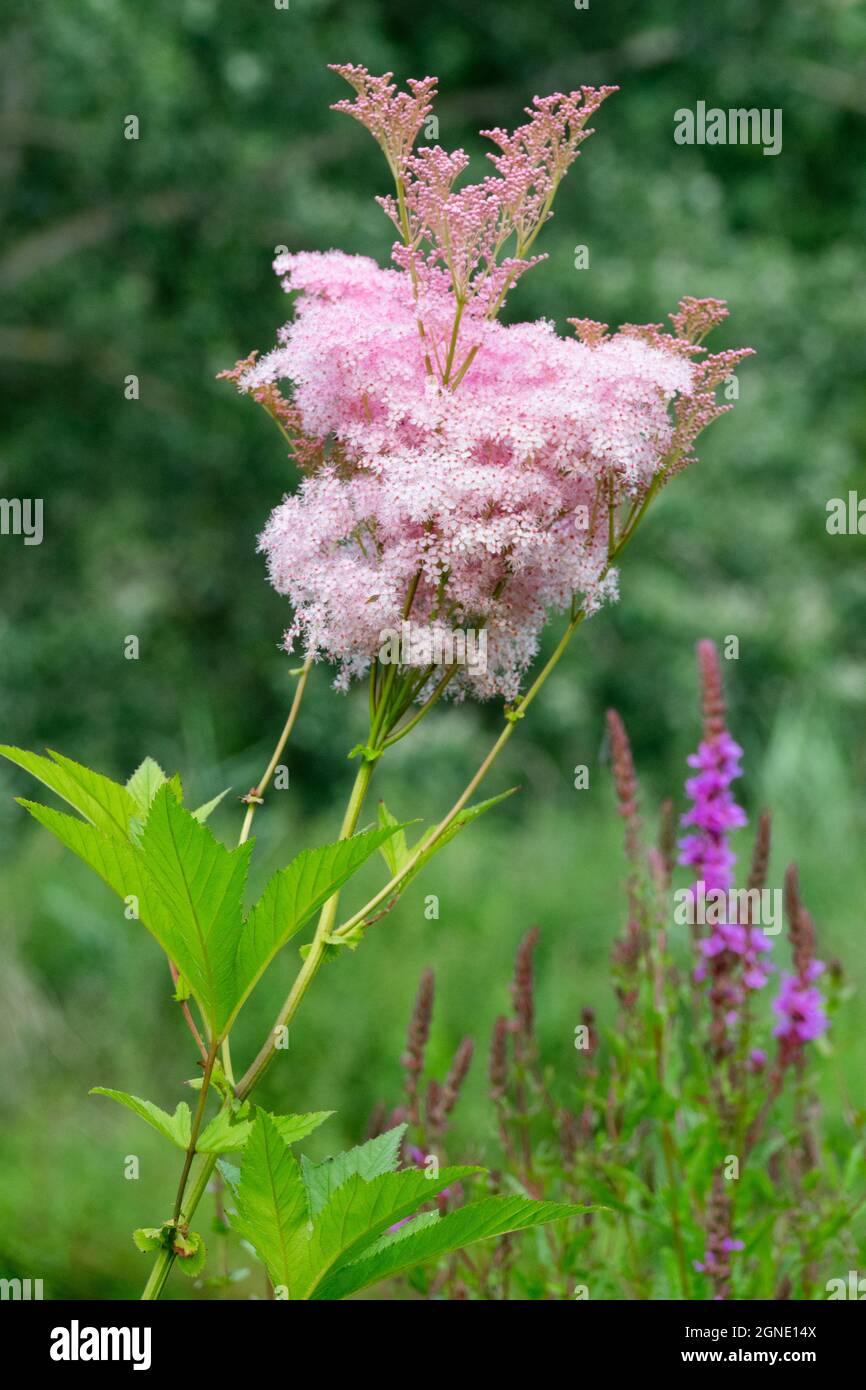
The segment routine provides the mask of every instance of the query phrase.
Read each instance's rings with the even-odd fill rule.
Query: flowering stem
[[[457,670],[457,664],[455,663],[448,668],[427,699],[412,718],[383,742],[383,749],[388,748],[401,739],[414,728],[438,700],[444,692]]]
[[[310,949],[294,982],[268,1038],[236,1088],[238,1098],[244,1098],[260,1080],[273,1058],[276,1036],[290,1021],[324,958],[328,938],[331,933],[339,900],[338,892],[327,901],[322,909]],[[357,773],[339,835],[340,841],[348,838],[355,830],[374,770],[374,763],[363,759]]]
[[[457,295],[457,306],[443,376],[443,386],[448,384],[453,364],[459,333],[459,329],[465,303],[465,299]]]
[[[338,928],[335,936],[346,937],[389,897],[413,868],[423,854],[433,847],[447,830],[483,780],[513,734],[519,719],[521,719],[564,653],[573,635],[586,616],[584,609],[580,609],[569,622],[555,650],[524,696],[506,716],[506,725],[461,795],[444,818],[427,837],[423,838],[397,874],[362,908]]]
[[[443,819],[419,844],[399,872],[372,898],[334,932],[333,928],[339,897],[337,893],[324,905],[310,949],[295,979],[274,1026],[256,1057],[235,1088],[236,1099],[244,1101],[259,1082],[273,1059],[276,1033],[290,1023],[324,959],[329,936],[345,938],[391,897],[423,854],[438,842],[477,789],[512,736],[518,721],[522,718],[565,652],[573,636],[586,617],[585,607],[572,614],[556,648],[525,694],[506,715],[506,725],[460,796]],[[339,837],[345,839],[354,832],[374,770],[375,763],[363,758],[357,773]],[[183,1221],[190,1219],[207,1187],[217,1156],[207,1154],[181,1214]],[[158,1256],[141,1299],[158,1299],[175,1258],[169,1249]],[[656,489],[658,474],[638,512],[620,536],[612,554],[618,554],[631,537]],[[681,1243],[678,1239],[678,1255],[684,1287],[687,1277]]]
[[[323,907],[311,946],[274,1025],[260,1051],[235,1088],[235,1097],[244,1100],[259,1082],[273,1059],[277,1032],[289,1025],[324,959],[328,935],[344,936],[385,900],[419,858],[422,851],[436,843],[469,799],[511,737],[517,724],[558,662],[586,613],[581,610],[570,621],[553,654],[514,710],[510,711],[507,724],[459,799],[429,837],[422,841],[401,871],[369,903],[332,934],[339,896],[335,894]],[[365,759],[360,764],[343,821],[340,838],[347,838],[355,829],[376,764]],[[172,1251],[164,1250],[158,1255],[142,1296],[143,1300],[159,1299],[175,1257]],[[218,1156],[207,1154],[181,1214],[182,1221],[190,1220],[206,1188]]]
[[[275,1036],[291,1019],[323,960],[337,912],[339,893],[335,893],[323,906],[309,951],[286,999],[271,1033],[236,1089],[236,1094],[243,1099],[264,1073],[273,1057]],[[392,712],[391,695],[397,671],[396,663],[388,668],[380,692],[376,693],[375,679],[371,684],[371,717],[369,744],[371,751],[384,752]],[[375,761],[362,757],[339,833],[340,841],[349,838],[355,831],[373,774]],[[404,618],[408,618],[421,576],[418,570],[410,585],[403,611]]]
[[[238,846],[243,845],[248,839],[257,807],[263,803],[263,796],[270,782],[297,719],[313,660],[312,656],[308,656],[302,667],[288,716],[285,724],[265,770],[256,786],[246,796],[247,808],[238,841]],[[234,1080],[229,1039],[227,1036],[222,1043],[222,1065],[226,1077],[233,1086]]]

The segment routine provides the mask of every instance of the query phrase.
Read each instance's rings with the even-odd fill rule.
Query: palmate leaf
[[[124,1092],[96,1086],[89,1094],[107,1096],[137,1114],[161,1134],[183,1150],[188,1148],[191,1136],[191,1113],[187,1102],[180,1102],[172,1115],[150,1102]],[[222,1153],[235,1152],[244,1148],[252,1128],[252,1121],[245,1119],[238,1119],[227,1110],[221,1110],[201,1132],[196,1143],[196,1153]],[[300,1120],[314,1120],[314,1116],[285,1117]]]
[[[229,1122],[228,1112],[220,1111],[204,1132],[196,1145],[196,1152],[212,1152],[216,1154],[230,1154],[246,1147],[246,1142],[252,1132],[253,1121],[245,1118],[234,1123]],[[300,1138],[305,1138],[332,1116],[335,1111],[310,1111],[309,1115],[272,1115],[268,1116],[284,1144],[296,1144]],[[241,1169],[221,1161],[218,1165],[233,1194],[237,1187]],[[228,1144],[221,1143],[226,1136],[230,1139]]]
[[[182,791],[178,777],[166,780],[157,764],[148,759],[130,779],[132,791],[55,754],[55,761],[6,747],[5,754],[57,791],[86,817],[84,821],[22,798],[21,804],[87,864],[123,899],[136,898],[139,918],[176,966],[201,1009],[214,1039],[222,1040],[254,987],[279,950],[399,827],[378,826],[333,844],[304,851],[270,880],[261,898],[244,919],[242,902],[253,841],[230,851],[198,819],[209,805],[192,814],[181,805]]]
[[[277,1295],[294,1300],[342,1299],[375,1282],[478,1241],[583,1214],[596,1208],[536,1201],[518,1196],[481,1199],[441,1218],[436,1211],[421,1211],[440,1191],[485,1170],[469,1167],[443,1169],[433,1178],[418,1168],[395,1172],[403,1126],[322,1165],[299,1165],[270,1115],[257,1111],[239,1175],[231,1169],[232,1188],[238,1205],[231,1224],[253,1246],[266,1265]],[[396,1231],[392,1227],[413,1217]]]
[[[237,988],[234,965],[235,952],[242,927],[242,903],[252,845],[250,841],[231,852],[178,803],[167,785],[156,794],[137,849],[152,890],[147,896],[149,909],[158,926],[153,926],[141,908],[141,919],[157,936],[166,951],[181,971],[203,1009],[215,1036],[222,1039],[235,1011]]]
[[[154,1129],[182,1149],[187,1150],[191,1135],[191,1116],[189,1107],[186,1102],[180,1102],[173,1115],[150,1102],[121,1091],[101,1087],[91,1088],[90,1094],[108,1097],[129,1109],[146,1121]]]
[[[305,1114],[269,1115],[272,1124],[286,1144],[292,1144],[307,1136],[336,1112],[330,1111],[312,1112]],[[217,1166],[235,1196],[240,1178],[240,1169],[220,1159]],[[246,1121],[246,1139],[252,1128],[252,1122]]]
[[[214,1152],[219,1153],[236,1152],[244,1148],[251,1132],[253,1122],[245,1117],[246,1106],[244,1107],[244,1117],[239,1120],[226,1110],[220,1111],[200,1136],[196,1146],[196,1152]],[[303,1114],[269,1115],[270,1119],[285,1143],[292,1144],[307,1136],[335,1112],[327,1111]]]
[[[336,1300],[343,1299],[376,1282],[393,1277],[428,1260],[437,1258],[480,1241],[591,1212],[593,1207],[561,1204],[514,1196],[485,1198],[467,1205],[437,1219],[418,1218],[380,1242],[374,1250],[340,1266],[318,1284],[311,1297],[317,1300]]]
[[[177,802],[169,787],[160,788],[153,802],[138,848],[147,874],[155,890],[159,905],[158,917],[164,920],[167,912],[174,945],[163,946],[180,969],[203,1008],[214,1035],[222,1039],[240,1006],[234,959],[243,928],[243,898],[252,846],[251,841],[230,851]],[[192,973],[177,953],[178,945],[193,963]]]
[[[403,1172],[382,1172],[366,1181],[357,1170],[348,1174],[311,1221],[310,1199],[301,1168],[271,1117],[258,1110],[245,1151],[236,1191],[237,1213],[231,1221],[240,1234],[251,1243],[266,1266],[273,1285],[293,1300],[309,1299],[328,1273],[379,1238],[390,1226],[411,1214],[449,1185],[482,1170],[474,1168],[443,1169],[434,1180],[416,1168]],[[383,1145],[373,1154],[368,1148],[364,1158],[353,1157],[343,1168],[374,1168],[395,1161],[393,1131],[388,1146]]]

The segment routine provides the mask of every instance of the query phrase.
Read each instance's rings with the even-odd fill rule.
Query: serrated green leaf
[[[235,1199],[237,1195],[237,1191],[240,1179],[240,1169],[236,1166],[222,1159],[217,1159],[217,1168],[222,1177]]]
[[[98,831],[93,824],[24,798],[17,798],[18,803],[94,870],[122,898],[133,892],[141,898],[145,883],[143,869],[137,860],[133,845],[119,838],[113,838]]]
[[[248,1120],[236,1120],[228,1108],[219,1112],[200,1134],[196,1143],[196,1152],[224,1153],[240,1151],[244,1148],[252,1128],[252,1122]]]
[[[311,1297],[315,1299],[339,1300],[385,1278],[393,1277],[425,1261],[436,1258],[483,1240],[584,1214],[594,1208],[538,1201],[521,1197],[489,1197],[469,1204],[434,1221],[417,1226],[414,1222],[385,1238],[375,1249],[350,1262],[342,1262],[339,1268],[319,1283]]]
[[[0,754],[30,773],[74,808],[89,822],[107,835],[128,839],[130,819],[138,813],[138,804],[124,786],[51,750],[48,757],[6,745],[0,745]]]
[[[484,1170],[477,1167],[442,1168],[434,1178],[418,1168],[386,1173],[367,1182],[358,1173],[347,1179],[333,1194],[316,1219],[303,1251],[295,1248],[295,1256],[306,1263],[306,1274],[297,1281],[304,1290],[299,1296],[308,1299],[320,1296],[315,1292],[337,1269],[359,1257],[395,1224],[414,1215],[440,1192]]]
[[[408,1126],[402,1124],[354,1148],[315,1165],[303,1156],[301,1163],[302,1173],[309,1197],[311,1214],[317,1216],[331,1196],[349,1178],[358,1174],[366,1183],[383,1174],[395,1171],[399,1164],[401,1142]]]
[[[127,781],[126,788],[135,801],[140,813],[146,817],[157,791],[167,780],[166,774],[154,759],[147,756]]]
[[[393,878],[405,862],[409,855],[405,832],[396,819],[387,808],[383,800],[379,800],[377,811],[379,825],[383,827],[389,826],[394,828],[394,835],[380,847],[380,851]]]
[[[227,788],[216,796],[196,809],[192,813],[195,819],[204,824],[212,812],[220,804],[231,788]]]
[[[234,1193],[238,1209],[230,1218],[233,1227],[255,1250],[266,1266],[273,1285],[286,1287],[290,1298],[300,1297],[296,1290],[299,1273],[303,1273],[303,1265],[298,1270],[293,1255],[293,1244],[302,1232],[305,1239],[309,1218],[307,1197],[298,1162],[289,1146],[285,1143],[272,1119],[266,1112],[258,1110],[245,1150],[240,1178]]]
[[[122,899],[134,894],[138,899],[139,917],[183,975],[217,1038],[221,1038],[234,1004],[234,955],[241,927],[241,900],[251,844],[231,853],[177,803],[167,783],[157,792],[138,846],[102,834],[93,826],[35,803],[21,801],[27,810],[99,874]]]
[[[285,1143],[290,1144],[297,1142],[312,1132],[335,1113],[333,1110],[323,1112],[312,1112],[305,1114],[271,1115],[270,1118],[280,1134]]]
[[[191,1133],[191,1118],[189,1106],[184,1102],[179,1102],[173,1115],[150,1102],[124,1092],[106,1088],[97,1087],[91,1089],[90,1094],[105,1096],[114,1100],[137,1114],[161,1134],[183,1150],[188,1149]]]
[[[141,800],[153,793],[144,825],[142,805],[123,787],[56,756],[57,763],[9,748],[7,754],[68,798],[88,819],[84,821],[22,798],[21,805],[103,878],[121,898],[137,897],[139,918],[176,966],[199,1005],[217,1043],[225,1036],[247,998],[278,951],[399,827],[374,827],[337,843],[304,851],[270,880],[261,898],[244,920],[242,902],[252,841],[230,851],[181,804],[179,779],[173,778],[153,789],[159,771],[154,764],[142,771],[136,786]]]
[[[235,952],[242,933],[242,901],[252,846],[249,842],[230,851],[178,803],[166,785],[157,792],[138,849],[158,900],[154,926],[140,907],[141,918],[156,934],[159,927],[163,947],[178,966],[203,1009],[216,1038],[222,1039],[240,1006],[235,975]],[[152,909],[154,893],[149,894],[149,905]]]
[[[482,1170],[475,1168],[442,1169],[435,1179],[415,1168],[402,1172],[383,1172],[367,1181],[357,1170],[344,1179],[312,1221],[307,1193],[300,1167],[269,1114],[258,1110],[244,1154],[240,1178],[235,1191],[237,1211],[230,1219],[237,1233],[253,1247],[266,1266],[272,1283],[294,1300],[307,1299],[336,1269],[362,1255],[397,1222],[414,1214],[442,1190]],[[389,1146],[382,1146],[352,1159],[352,1164],[369,1172],[393,1160],[394,1134],[388,1136]]]

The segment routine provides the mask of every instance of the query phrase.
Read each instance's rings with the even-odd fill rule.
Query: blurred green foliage
[[[795,854],[825,943],[862,983],[866,970],[862,928],[866,574],[862,536],[827,536],[826,501],[866,485],[866,347],[863,258],[866,11],[851,0],[590,3],[404,5],[397,0],[291,0],[290,10],[206,0],[79,0],[75,6],[6,3],[0,58],[4,234],[0,262],[3,406],[2,496],[43,496],[46,538],[40,547],[0,537],[0,731],[19,746],[51,745],[119,777],[150,752],[203,799],[230,783],[241,793],[260,775],[291,692],[287,658],[277,650],[286,606],[267,586],[254,537],[294,475],[270,423],[213,376],[253,346],[269,347],[289,308],[269,267],[277,244],[388,256],[389,226],[372,197],[387,190],[387,170],[367,133],[327,107],[343,93],[327,62],[351,61],[406,76],[440,75],[440,141],[482,155],[478,127],[515,124],[531,95],[587,83],[620,83],[562,191],[542,248],[550,258],[524,279],[508,306],[511,315],[660,321],[683,293],[729,298],[732,317],[717,346],[750,343],[759,354],[741,368],[739,405],[702,440],[701,463],[666,492],[625,559],[621,603],[592,621],[510,749],[495,788],[520,781],[524,793],[460,840],[355,957],[329,967],[293,1033],[290,1077],[269,1082],[282,1109],[337,1108],[323,1152],[357,1137],[375,1095],[394,1091],[404,1021],[420,967],[432,962],[441,974],[435,1048],[445,1057],[463,1032],[485,1037],[503,1002],[513,946],[531,919],[543,923],[538,1010],[548,1053],[572,1065],[571,1034],[581,1005],[601,995],[617,912],[617,831],[600,762],[604,705],[622,710],[653,794],[675,789],[697,729],[693,640],[738,635],[740,658],[727,666],[734,732],[746,748],[749,811],[768,800],[778,812],[775,873]],[[130,1226],[156,1222],[177,1174],[155,1138],[85,1094],[96,1083],[175,1103],[183,1033],[153,946],[11,802],[23,779],[1,772],[0,1024],[6,1075],[0,1119],[0,1268],[47,1279],[48,1292],[98,1296],[136,1293],[144,1262],[127,1240]],[[259,816],[261,878],[302,844],[333,836],[351,770],[344,754],[363,733],[364,699],[333,695],[324,669],[316,671],[290,755],[292,785]],[[499,719],[496,709],[442,709],[376,773],[395,813],[432,816],[445,807]],[[702,100],[709,105],[782,108],[784,151],[674,145],[674,111]],[[866,1047],[853,1021],[841,1021],[836,1042],[845,1087],[863,1075]],[[282,993],[290,962],[249,1013],[250,1049]],[[126,1152],[141,1154],[142,1178],[131,1192],[120,1175]],[[218,833],[236,836],[240,809],[228,803],[214,817]],[[590,791],[572,790],[574,764],[591,765]],[[426,892],[441,895],[440,921],[423,919]],[[140,636],[140,660],[123,659],[128,633]],[[140,400],[124,399],[124,378],[139,375]],[[140,139],[123,139],[127,115],[139,116]],[[575,270],[575,246],[589,247],[589,269]],[[828,1107],[864,1104],[840,1090]]]

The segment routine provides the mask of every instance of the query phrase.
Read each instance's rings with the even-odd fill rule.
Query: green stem
[[[443,386],[448,384],[458,340],[460,324],[466,300],[457,295],[457,307],[454,319],[451,338],[446,359],[443,377]]]
[[[219,1156],[215,1154],[203,1155],[203,1161],[195,1180],[184,1202],[180,1217],[181,1224],[188,1224],[206,1191]],[[157,1257],[141,1297],[141,1301],[154,1301],[159,1299],[176,1257],[171,1249],[163,1249]]]
[[[296,722],[313,662],[312,655],[305,660],[298,680],[287,719],[267,766],[259,781],[248,795],[247,808],[238,841],[239,846],[245,843],[249,837],[257,807],[263,803],[264,793],[269,785],[280,758]],[[230,1084],[234,1086],[234,1079],[229,1038],[225,1037],[221,1051],[223,1071]]]
[[[331,934],[339,901],[339,893],[335,893],[323,906],[310,949],[266,1041],[236,1088],[236,1095],[242,1100],[260,1080],[274,1056],[276,1033],[288,1025],[324,958],[327,938]],[[354,833],[372,777],[375,764],[365,760],[359,767],[342,823],[339,839],[344,840]]]
[[[542,670],[514,709],[508,713],[506,725],[461,795],[444,818],[416,847],[413,853],[401,868],[368,903],[338,928],[335,934],[342,937],[347,935],[391,896],[418,861],[444,834],[478,787],[514,733],[518,720],[524,716],[528,708],[563,655],[575,632],[585,618],[585,612],[582,608],[569,623],[555,650]]]
[[[238,841],[239,845],[245,843],[249,836],[255,812],[268,786],[297,719],[312,664],[312,658],[308,657],[304,664],[297,684],[287,720],[264,773],[250,795],[256,798],[248,803],[246,813]]]
[[[448,667],[445,673],[427,699],[409,721],[386,739],[383,744],[383,749],[387,749],[404,737],[415,727],[441,697],[457,670],[457,663]]]
[[[178,1187],[173,1216],[173,1221],[177,1224],[180,1218],[187,1180],[195,1153],[195,1148],[202,1122],[209,1087],[217,1052],[217,1045],[212,1043],[208,1051],[198,1100],[192,1124],[190,1138]]]
[[[141,1296],[141,1301],[155,1301],[159,1299],[173,1264],[175,1258],[172,1251],[162,1250],[155,1261],[144,1289]]]

